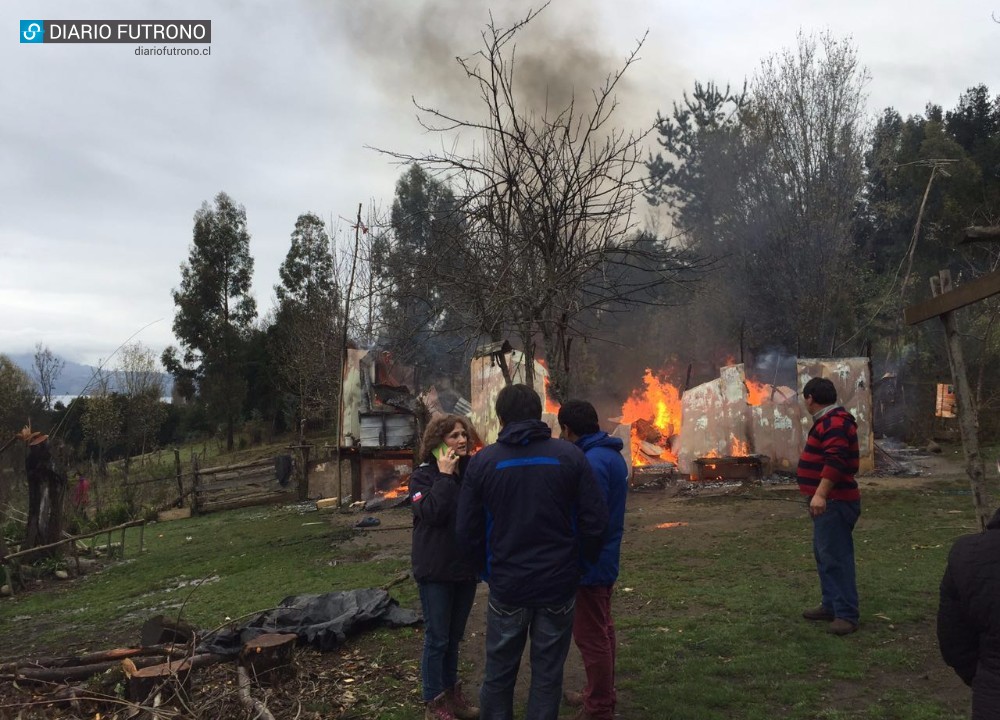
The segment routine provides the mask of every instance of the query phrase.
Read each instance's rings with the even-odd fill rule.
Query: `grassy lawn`
[[[164,523],[148,524],[144,534],[145,552],[139,556],[139,529],[129,529],[126,535],[125,561],[75,582],[54,585],[49,590],[20,595],[0,602],[0,634],[7,637],[2,654],[11,655],[11,639],[41,648],[70,644],[75,648],[111,639],[137,643],[139,625],[152,614],[181,615],[197,627],[214,628],[233,618],[272,607],[288,595],[382,585],[410,565],[401,559],[356,562],[364,556],[345,557],[340,545],[354,534],[348,524],[332,525],[328,513],[302,512],[296,506],[247,509]],[[411,583],[395,594],[409,604],[417,596]],[[34,630],[25,638],[17,627],[28,617]]]
[[[901,483],[891,478],[875,478],[865,488],[864,513],[855,533],[863,631],[841,639],[798,617],[803,608],[817,604],[818,586],[812,558],[809,521],[792,488],[758,489],[732,496],[672,499],[660,493],[635,493],[630,497],[620,579],[614,605],[620,645],[618,660],[619,705],[621,718],[746,719],[786,718],[957,719],[967,715],[968,694],[939,659],[934,632],[937,588],[951,541],[975,527],[967,483],[955,479]],[[90,576],[0,601],[0,634],[4,656],[136,642],[142,621],[155,613],[180,614],[197,626],[210,628],[247,613],[271,607],[287,595],[382,585],[408,567],[409,533],[397,529],[358,535],[351,527],[359,516],[306,512],[294,506],[229,512],[146,527],[146,552],[137,554],[138,532],[130,531],[125,561]],[[414,720],[422,716],[417,687],[420,629],[381,630],[349,642],[347,647],[389,670],[351,686],[358,700],[344,717]],[[471,636],[464,651],[470,685],[481,679],[482,632],[470,622]],[[417,607],[416,586],[408,581],[391,591],[404,607]],[[409,520],[404,510],[381,513],[383,526],[401,526]],[[689,523],[674,529],[656,529],[656,524],[670,520]],[[576,670],[567,669],[568,682],[580,682],[578,659]]]

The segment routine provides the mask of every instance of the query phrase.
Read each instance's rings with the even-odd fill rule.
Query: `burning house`
[[[506,383],[526,383],[526,357],[522,352],[512,349],[508,342],[488,344],[478,349],[471,363],[471,409],[469,416],[484,443],[489,444],[496,440],[500,427],[494,408],[497,396]],[[557,417],[559,406],[552,401],[547,394],[548,372],[543,363],[533,359],[534,382],[533,387],[544,402],[542,419],[553,429],[554,436],[558,436],[559,431]]]
[[[762,477],[774,471],[794,472],[811,420],[801,403],[796,390],[786,386],[762,384],[746,378],[742,363],[720,368],[719,378],[680,393],[675,387],[658,379],[648,370],[644,379],[645,390],[636,391],[624,404],[620,422],[630,425],[631,457],[635,474],[652,476],[678,473],[696,480],[737,480]],[[871,418],[872,401],[869,358],[842,358],[838,359],[797,359],[796,364],[797,383],[800,388],[812,377],[828,377],[837,388],[839,401],[858,421],[862,473],[874,468],[874,444]]]
[[[419,401],[413,391],[417,379],[413,368],[396,362],[388,351],[349,349],[344,373],[339,452],[314,465],[309,473],[309,496],[316,498],[351,496],[355,500],[369,501],[378,498],[392,498],[404,494],[413,466],[415,448],[419,441],[417,415]]]
[[[623,453],[634,477],[663,478],[678,475],[698,480],[716,480],[761,478],[775,471],[793,473],[811,423],[795,388],[761,383],[747,378],[742,363],[721,367],[718,378],[682,392],[647,369],[642,387],[633,392],[623,405],[612,433],[626,441]],[[874,469],[874,441],[872,427],[872,394],[869,358],[796,359],[795,384],[800,388],[812,377],[828,377],[837,389],[839,402],[857,418],[862,473]],[[482,346],[471,363],[472,397],[470,416],[485,443],[494,442],[500,429],[493,409],[497,394],[507,382],[525,382],[527,358],[505,342]],[[558,435],[557,416],[559,406],[547,395],[548,373],[543,363],[534,359],[534,387],[544,401],[543,418]]]

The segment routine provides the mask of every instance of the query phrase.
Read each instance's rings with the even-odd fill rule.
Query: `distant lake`
[[[57,402],[61,402],[64,406],[68,407],[75,398],[80,397],[79,395],[54,395],[52,398],[53,407]],[[165,403],[171,403],[172,399],[169,397],[161,397],[160,400]],[[83,397],[89,397],[88,395]]]

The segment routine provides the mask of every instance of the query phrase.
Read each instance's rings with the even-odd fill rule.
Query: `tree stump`
[[[161,702],[166,703],[172,698],[180,694],[189,695],[190,687],[191,661],[185,660],[169,662],[136,669],[132,672],[128,679],[127,695],[128,699],[141,704],[152,694],[156,692],[162,692]]]
[[[258,682],[272,683],[294,675],[293,654],[297,638],[296,634],[264,634],[246,643],[240,652],[239,664],[247,670],[249,676]]]
[[[169,643],[176,644],[185,644],[191,642],[194,638],[194,629],[189,623],[162,615],[158,615],[151,618],[144,623],[141,630],[140,642],[143,647],[147,647]]]

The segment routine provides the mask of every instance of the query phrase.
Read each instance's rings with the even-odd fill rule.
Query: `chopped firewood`
[[[120,665],[121,660],[111,660],[106,661],[67,667],[50,668],[40,667],[20,667],[15,670],[15,678],[20,681],[44,683],[49,682],[61,682],[86,679]],[[155,665],[162,663],[162,657],[151,656],[145,657],[126,658],[139,667]]]
[[[644,441],[654,443],[660,442],[663,436],[660,430],[650,421],[643,419],[639,419],[632,423],[633,430],[637,437]]]
[[[223,661],[225,657],[206,653],[193,656],[187,659],[154,665],[136,670],[128,680],[127,695],[129,699],[138,702],[143,702],[155,691],[161,688],[169,688],[166,695],[171,697],[176,695],[179,690],[187,693],[190,689],[190,673],[194,669]]]
[[[664,448],[658,445],[655,445],[649,442],[642,442],[640,445],[641,452],[651,458],[657,458],[665,452]]]
[[[246,643],[241,650],[238,663],[249,671],[249,675],[259,682],[272,682],[279,679],[288,677],[294,674],[293,653],[298,636],[294,634],[264,634]]]
[[[138,648],[117,648],[78,655],[51,657],[43,657],[13,661],[0,665],[0,673],[14,672],[18,669],[46,668],[50,669],[81,666],[110,661],[117,661],[125,658],[146,656],[179,657],[187,654],[186,648],[169,644]]]

